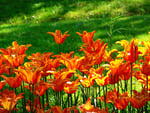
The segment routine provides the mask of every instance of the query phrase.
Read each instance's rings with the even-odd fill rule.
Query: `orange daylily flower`
[[[0,77],[4,78],[7,83],[8,83],[11,88],[16,88],[20,86],[22,82],[22,80],[20,76],[20,75],[17,74],[15,77],[7,77],[3,75],[0,75]]]
[[[42,54],[39,52],[35,53],[36,54],[32,53],[32,56],[30,56],[26,57],[30,60],[37,61],[37,62],[40,61],[45,62],[42,60],[46,60],[50,58],[53,54],[52,52],[46,52]]]
[[[79,105],[79,109],[80,109],[82,113],[90,111],[94,109],[95,108],[92,104],[91,106],[91,102],[90,97],[89,97],[85,104]]]
[[[87,33],[89,32],[83,31],[83,34],[82,34],[78,32],[75,33],[82,37],[83,43],[93,43],[93,38],[95,31],[91,32]]]
[[[108,91],[106,95],[106,100],[104,100],[104,96],[100,97],[97,97],[97,99],[99,99],[104,102],[109,103],[114,103],[115,107],[118,109],[125,109],[128,105],[129,101],[129,97],[127,92],[126,92],[122,94],[119,94],[118,96],[118,91],[116,91],[116,87],[113,91]]]
[[[125,109],[128,105],[129,101],[129,97],[127,92],[126,92],[122,94],[119,94],[119,97],[115,99],[114,104],[117,109]]]
[[[26,56],[26,54],[22,54],[24,55],[14,56],[16,55],[9,56],[11,55],[4,55],[4,57],[11,65],[12,66],[16,68],[17,67],[23,64],[24,63],[24,59]]]
[[[110,67],[109,67],[112,73],[112,74],[117,76],[123,74],[124,74],[124,70],[129,66],[131,65],[128,63],[124,63],[122,59],[116,59],[115,61],[111,61],[110,63]]]
[[[31,46],[31,44],[24,45],[20,45],[20,47],[16,41],[15,41],[13,42],[12,43],[12,47],[13,45],[12,50],[13,50],[15,54],[21,55],[25,54],[25,51],[29,49],[27,48]]]
[[[109,113],[108,108],[106,110],[103,108],[101,109],[97,107],[93,107],[95,106],[91,105],[91,102],[90,97],[89,97],[85,104],[79,105],[79,109],[80,109],[82,113],[94,113],[92,112],[97,113]]]
[[[0,108],[0,113],[8,113],[8,111],[3,108]]]
[[[4,57],[1,53],[0,56],[0,75],[3,74],[8,66],[2,62],[4,62]]]
[[[143,64],[139,66],[139,68],[143,74],[148,75],[146,76],[150,75],[150,55],[143,57],[146,59],[144,60],[143,60],[138,61],[142,63]]]
[[[86,74],[89,75],[98,75],[96,74],[102,75],[104,70],[104,68],[103,67],[99,67],[97,69],[93,68],[90,68]]]
[[[113,103],[116,98],[117,98],[117,93],[119,92],[116,91],[116,87],[113,91],[108,91],[106,95],[106,101],[105,99],[106,103]],[[104,96],[100,97],[97,97],[97,99],[99,99],[104,102]]]
[[[141,71],[135,71],[137,72],[132,75],[137,78],[137,80],[143,84],[145,80],[146,83],[146,75],[142,74]],[[148,76],[148,78],[149,78],[149,77]]]
[[[24,64],[24,68],[23,66],[21,66],[17,69],[15,69],[16,73],[17,71],[23,81],[29,84],[35,84],[39,82],[40,80],[43,67],[38,68],[34,68],[30,63],[31,62],[27,62]]]
[[[131,106],[138,109],[143,107],[146,103],[148,101],[150,101],[150,93],[147,92],[145,87],[140,91],[142,92],[138,92],[135,90],[133,90],[133,95],[130,99]]]
[[[61,53],[61,55],[56,55],[52,56],[57,58],[58,60],[59,58],[59,61],[60,63],[65,65],[67,68],[67,69],[75,71],[75,70],[79,68],[80,64],[80,61],[84,58],[80,57],[79,57],[75,55],[72,57],[70,56],[75,52],[73,51],[69,53]]]
[[[131,76],[131,67],[129,63],[127,61],[125,64],[123,59],[115,59],[115,60],[110,62],[110,64],[109,69],[110,69],[107,73],[107,74],[109,77],[109,83],[111,84],[118,83],[116,82],[120,81],[120,79],[124,80],[128,80]]]
[[[31,90],[31,93],[32,91],[36,96],[40,96],[44,95],[46,91],[50,86],[48,82],[43,82],[43,80],[41,80],[38,84],[34,85],[34,92],[33,92],[32,87],[33,86],[29,87],[29,85],[25,86],[24,87],[30,90]]]
[[[83,45],[83,46],[79,48],[82,48],[78,51],[83,51],[87,57],[88,56],[91,55],[89,56],[94,56],[100,53],[100,52],[104,52],[105,49],[107,45],[107,43],[103,45],[103,41],[102,43],[100,39],[96,40],[93,44],[88,44],[88,43]]]
[[[95,80],[97,84],[101,86],[105,86],[105,85],[109,84],[109,76],[104,76],[103,73],[104,68],[102,67],[98,67],[97,69],[91,68],[90,69],[88,73],[88,77],[89,75],[94,77],[95,75]]]
[[[115,42],[118,44],[122,44],[124,48],[124,52],[121,52],[119,56],[125,57],[123,58],[130,63],[134,63],[137,59],[139,54],[140,54],[142,53],[138,50],[138,46],[135,44],[137,44],[137,40],[136,39],[132,39],[129,45],[128,41],[124,40],[119,41]]]
[[[14,67],[16,68],[17,67],[21,65],[22,64],[23,64],[25,56],[26,56],[25,52],[28,48],[29,46],[30,48],[31,44],[25,45],[20,45],[20,47],[16,41],[14,41],[13,43],[12,41],[12,46],[10,46],[6,49],[1,48],[0,51],[1,52],[2,52],[5,59],[5,61],[4,62],[9,65],[9,64]]]
[[[94,83],[94,81],[91,81],[85,77],[81,77],[83,78],[80,78],[80,84],[81,82],[82,86],[87,87],[91,87]]]
[[[3,65],[4,58],[2,54],[0,54],[0,65]]]
[[[60,70],[58,71],[60,72],[54,71],[47,71],[47,73],[53,74],[56,79],[60,77],[62,78],[60,79],[71,78],[74,72],[75,74],[75,71],[69,70],[64,68]]]
[[[62,91],[64,88],[65,83],[71,79],[67,78],[64,78],[60,76],[60,77],[55,78],[57,79],[48,79],[48,80],[50,84],[50,86],[53,90],[59,92],[57,91]]]
[[[141,71],[135,71],[137,72],[133,74],[134,78],[135,76],[137,80],[144,85],[145,88],[147,88],[147,75],[142,74]],[[148,76],[148,91],[150,91],[150,76]]]
[[[12,68],[9,64],[2,62],[2,64],[0,64],[0,75],[4,73],[7,73],[5,74],[10,75],[10,71],[12,75],[14,73],[12,69],[12,71],[9,70]],[[6,61],[5,60],[5,62],[6,62]]]
[[[69,52],[71,53],[61,53],[57,55],[54,55],[53,57],[65,59],[70,59],[72,55],[73,53],[74,55],[74,51]]]
[[[98,77],[94,75],[89,75],[88,78],[86,76],[82,77],[81,75],[77,74],[74,75],[76,76],[80,79],[80,83],[85,87],[90,87],[94,84],[94,80]]]
[[[3,108],[9,112],[10,113],[14,108],[16,104],[19,99],[23,98],[22,94],[23,96],[23,93],[21,93],[17,95],[15,94],[13,90],[11,91],[7,90],[9,89],[4,89],[6,90],[3,90],[3,92],[0,92],[1,97],[0,95],[0,101],[2,104]]]
[[[95,78],[96,83],[100,86],[105,86],[109,84],[109,76],[104,76],[98,75],[100,76],[97,76],[96,80]]]
[[[56,30],[54,34],[54,32],[46,32],[49,34],[53,36],[55,40],[55,41],[57,44],[61,44],[64,43],[64,42],[67,36],[68,37],[71,35],[67,34],[69,31],[66,31],[63,35],[60,30]]]
[[[39,67],[44,66],[47,64],[48,60],[50,60],[50,56],[51,57],[53,53],[49,52],[41,54],[40,52],[36,52],[38,53],[33,54],[35,53],[32,53],[32,56],[28,56],[27,58],[33,62],[33,65],[35,62],[35,66]]]
[[[68,59],[64,58],[60,59],[60,63],[64,64],[67,68],[67,69],[72,70],[74,71],[78,69],[80,65],[80,61],[82,60],[82,57],[75,56],[72,58]]]
[[[93,64],[94,66],[95,60],[94,62],[92,57],[84,56],[83,56],[80,62],[79,71],[80,71],[85,74],[88,74],[90,69],[92,66]]]
[[[142,73],[148,76],[149,74],[150,76],[150,62],[146,62],[140,67],[142,68],[140,68]]]
[[[34,99],[34,103],[31,103],[29,99],[27,104],[26,102],[26,109],[28,112],[32,112],[31,111],[30,105],[33,106],[33,112],[36,113],[51,113],[49,108],[47,111],[44,111],[43,107],[45,107],[49,104],[48,103],[44,105],[46,106],[42,106],[42,104],[40,104],[40,102],[39,97],[37,97]]]
[[[6,71],[7,67],[7,65],[3,64],[1,65],[0,66],[0,74],[2,74]]]
[[[34,94],[40,96],[44,95],[45,92],[50,86],[48,82],[43,82],[43,80],[41,80],[38,85],[35,86],[34,91],[35,89]]]
[[[77,81],[67,81],[64,85],[64,90],[67,94],[71,94],[76,92],[78,88],[79,83],[79,79],[75,80]]]
[[[21,55],[25,54],[25,52],[28,48],[29,46],[30,48],[31,44],[24,45],[20,45],[20,47],[16,41],[14,41],[13,43],[12,41],[12,46],[10,46],[6,49],[1,48],[0,51],[1,53],[2,51],[3,55],[8,55],[12,54],[13,56],[13,54],[17,55]]]
[[[76,106],[69,107],[64,109],[64,110],[60,107],[62,106],[51,106],[51,109],[52,113],[72,113],[70,112],[76,108]]]
[[[105,48],[106,50],[107,44],[106,42],[105,45],[103,41],[102,43],[100,39],[99,39],[97,40],[93,43],[92,44],[86,43],[81,47],[79,48],[82,48],[78,51],[82,51],[86,54],[84,55],[87,56],[93,59],[94,63],[94,65],[100,64],[104,58]]]
[[[104,60],[105,62],[109,61],[109,62],[114,60],[111,55],[115,52],[119,52],[118,51],[117,49],[114,49],[108,52],[107,50],[105,50],[103,62]]]
[[[99,109],[97,113],[109,113],[109,109],[108,108],[104,109],[106,108],[103,108]],[[114,112],[113,111],[113,113],[114,113]]]
[[[6,81],[2,80],[4,81],[0,81],[0,90],[3,89],[4,85],[5,87]]]
[[[32,54],[32,56],[28,56],[28,59],[32,61],[32,65],[33,65],[38,68],[41,67],[43,67],[42,71],[43,71],[41,74],[42,77],[45,77],[49,75],[50,74],[46,72],[48,71],[52,70],[50,71],[55,71],[58,66],[60,66],[59,59],[53,59],[49,58],[51,57],[53,53],[49,52],[41,54],[38,52],[36,54]]]
[[[139,47],[139,51],[143,54],[141,54],[142,56],[149,55],[150,53],[150,41],[141,41],[141,44],[145,47]]]

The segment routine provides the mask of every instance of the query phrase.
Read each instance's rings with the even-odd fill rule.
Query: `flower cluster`
[[[115,49],[111,50],[107,49],[108,44],[103,42],[99,39],[94,42],[93,37],[96,31],[90,32],[83,31],[83,34],[78,32],[77,33],[83,39],[83,44],[79,50],[85,54],[81,57],[74,55],[74,50],[69,53],[62,53],[59,48],[60,54],[55,55],[51,52],[46,52],[42,54],[38,52],[28,56],[25,53],[31,45],[19,45],[15,40],[7,49],[1,48],[0,53],[0,113],[10,113],[14,110],[23,110],[23,113],[27,111],[33,113],[70,113],[73,111],[76,113],[82,112],[83,113],[103,113],[116,112],[116,110],[124,110],[128,107],[131,111],[131,107],[139,110],[145,106],[145,111],[147,111],[147,104],[150,99],[150,84],[149,80],[150,70],[150,42],[143,42],[139,43],[139,40],[133,39],[129,42],[125,40],[117,41],[116,44],[120,44],[123,46],[123,50],[119,51]],[[61,48],[60,44],[63,44],[66,38],[69,37],[68,31],[62,34],[60,30],[56,30],[56,32],[47,32],[54,37],[55,41]],[[139,91],[139,88],[133,88],[133,80],[137,82],[142,85],[141,91]],[[53,96],[55,100],[55,106],[50,105],[50,100]],[[18,107],[17,102],[20,98],[22,101],[22,108]],[[111,109],[108,105],[110,103],[113,105]],[[29,62],[24,62],[26,57]],[[15,94],[20,93],[17,95]]]

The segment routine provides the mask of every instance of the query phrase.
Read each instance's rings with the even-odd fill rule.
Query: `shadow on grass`
[[[65,42],[61,46],[61,48],[62,52],[66,52],[75,51],[75,53],[81,55],[81,52],[78,51],[80,46],[83,44],[82,41],[81,37],[74,32],[78,32],[82,33],[85,29],[88,33],[95,30],[96,32],[94,36],[94,40],[98,39],[99,38],[110,46],[110,39],[107,33],[109,30],[111,19],[109,18],[105,18],[107,19],[94,19],[75,21],[77,20],[62,21],[50,23],[32,24],[12,25],[2,25],[0,28],[0,48],[6,48],[11,45],[12,41],[16,41],[20,44],[32,44],[32,45],[26,53],[30,55],[32,53],[41,52],[39,53],[48,52],[54,52],[54,54],[58,54],[58,46],[55,42],[52,36],[46,33],[49,32],[53,32],[57,29],[61,30],[64,34],[64,32],[69,30],[70,37],[67,37]],[[141,36],[141,40],[146,40],[142,37],[146,37],[145,36],[150,38],[150,35],[148,35],[148,31],[150,30],[150,18],[149,14],[144,16],[136,16],[119,18],[114,24],[113,30],[119,29],[118,30],[118,31],[113,33],[112,36],[112,47],[117,49],[121,46],[116,45],[115,42],[119,40],[125,39],[126,40],[130,40],[133,38],[139,38],[139,36]]]
[[[119,15],[124,15],[124,13],[127,13],[127,15],[142,14],[146,14],[150,13],[149,8],[150,4],[150,0],[139,0],[139,2],[133,1],[135,0],[125,2],[124,0],[97,0],[12,0],[0,0],[0,25],[2,22],[2,24],[6,22],[11,24],[12,23],[19,23],[18,16],[20,19],[21,23],[28,21],[34,21],[38,20],[40,22],[45,22],[58,21],[59,19],[76,18],[90,18],[105,17],[114,16],[110,13],[113,12],[115,17],[118,13],[122,13]],[[124,10],[126,11],[121,11],[119,10]],[[99,9],[99,8],[103,8],[104,9]],[[93,13],[93,14],[90,13],[94,12]],[[105,14],[102,13],[105,12]],[[70,16],[73,15],[73,17]],[[119,11],[121,12],[116,12]]]
[[[47,9],[48,8],[50,9],[49,13],[51,13],[51,12],[56,10],[54,9],[53,8],[53,7],[61,5],[61,7],[62,11],[58,14],[60,15],[55,15],[55,12],[52,16],[51,14],[50,20],[53,21],[55,20],[56,22],[58,19],[58,18],[62,17],[64,14],[70,10],[74,10],[72,9],[76,8],[76,3],[77,5],[78,0],[70,0],[72,1],[68,0],[12,0],[14,1],[10,0],[1,0],[0,3],[0,19],[1,19],[0,21],[5,22],[10,19],[13,18],[20,16],[22,16],[22,18],[24,18],[23,15],[26,16],[26,15],[32,17],[36,12],[37,11],[41,9],[44,10],[41,12],[45,13],[43,12],[48,12]],[[96,0],[92,0],[90,1],[94,1]],[[79,0],[81,1],[83,1],[81,0]],[[83,0],[84,1],[86,0]]]

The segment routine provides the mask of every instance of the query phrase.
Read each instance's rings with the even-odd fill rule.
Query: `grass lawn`
[[[116,19],[113,23],[111,18],[101,18],[78,20],[67,20],[69,21],[64,20],[56,22],[33,23],[20,24],[18,25],[4,24],[0,26],[0,48],[6,48],[11,45],[12,41],[16,41],[20,44],[32,44],[32,45],[29,49],[28,54],[39,52],[43,53],[44,52],[54,52],[54,54],[58,54],[58,46],[55,42],[52,36],[46,33],[49,32],[53,32],[57,29],[62,31],[63,33],[68,30],[69,30],[69,34],[72,36],[66,38],[66,40],[64,44],[62,44],[62,52],[66,52],[75,51],[78,55],[79,46],[83,45],[82,44],[82,40],[81,37],[76,34],[76,32],[80,32],[82,33],[85,29],[87,32],[91,32],[95,30],[96,32],[94,36],[94,40],[95,40],[99,38],[106,43],[109,43],[108,47],[109,45],[110,47],[110,38],[109,34],[112,30],[112,37],[111,35],[112,41],[111,40],[112,46],[112,48],[117,48],[117,50],[120,46],[114,43],[116,42],[116,41],[124,39],[129,40],[133,38],[136,38],[140,40],[149,40],[150,36],[148,33],[150,30],[150,15],[142,15],[144,16],[139,16],[121,17],[117,19]],[[113,25],[112,29],[111,25]]]

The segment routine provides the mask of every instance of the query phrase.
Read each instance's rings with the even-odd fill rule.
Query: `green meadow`
[[[82,38],[75,33],[78,32],[82,33],[84,30],[88,32],[96,31],[94,36],[94,40],[99,38],[106,43],[108,43],[108,46],[119,50],[120,46],[115,44],[116,41],[124,39],[127,40],[131,40],[132,38],[136,38],[140,40],[149,40],[150,36],[148,33],[150,30],[150,10],[149,8],[150,4],[150,0],[88,0],[43,0],[1,0],[0,3],[0,48],[6,48],[11,45],[12,41],[16,41],[20,44],[33,44],[29,49],[28,54],[39,52],[43,53],[44,52],[54,52],[54,54],[58,54],[58,46],[55,42],[52,36],[46,33],[49,32],[55,32],[55,30],[61,30],[63,34],[65,31],[69,31],[70,37],[67,37],[65,43],[61,45],[62,52],[67,52],[74,51],[80,55],[79,48],[82,44]]]

